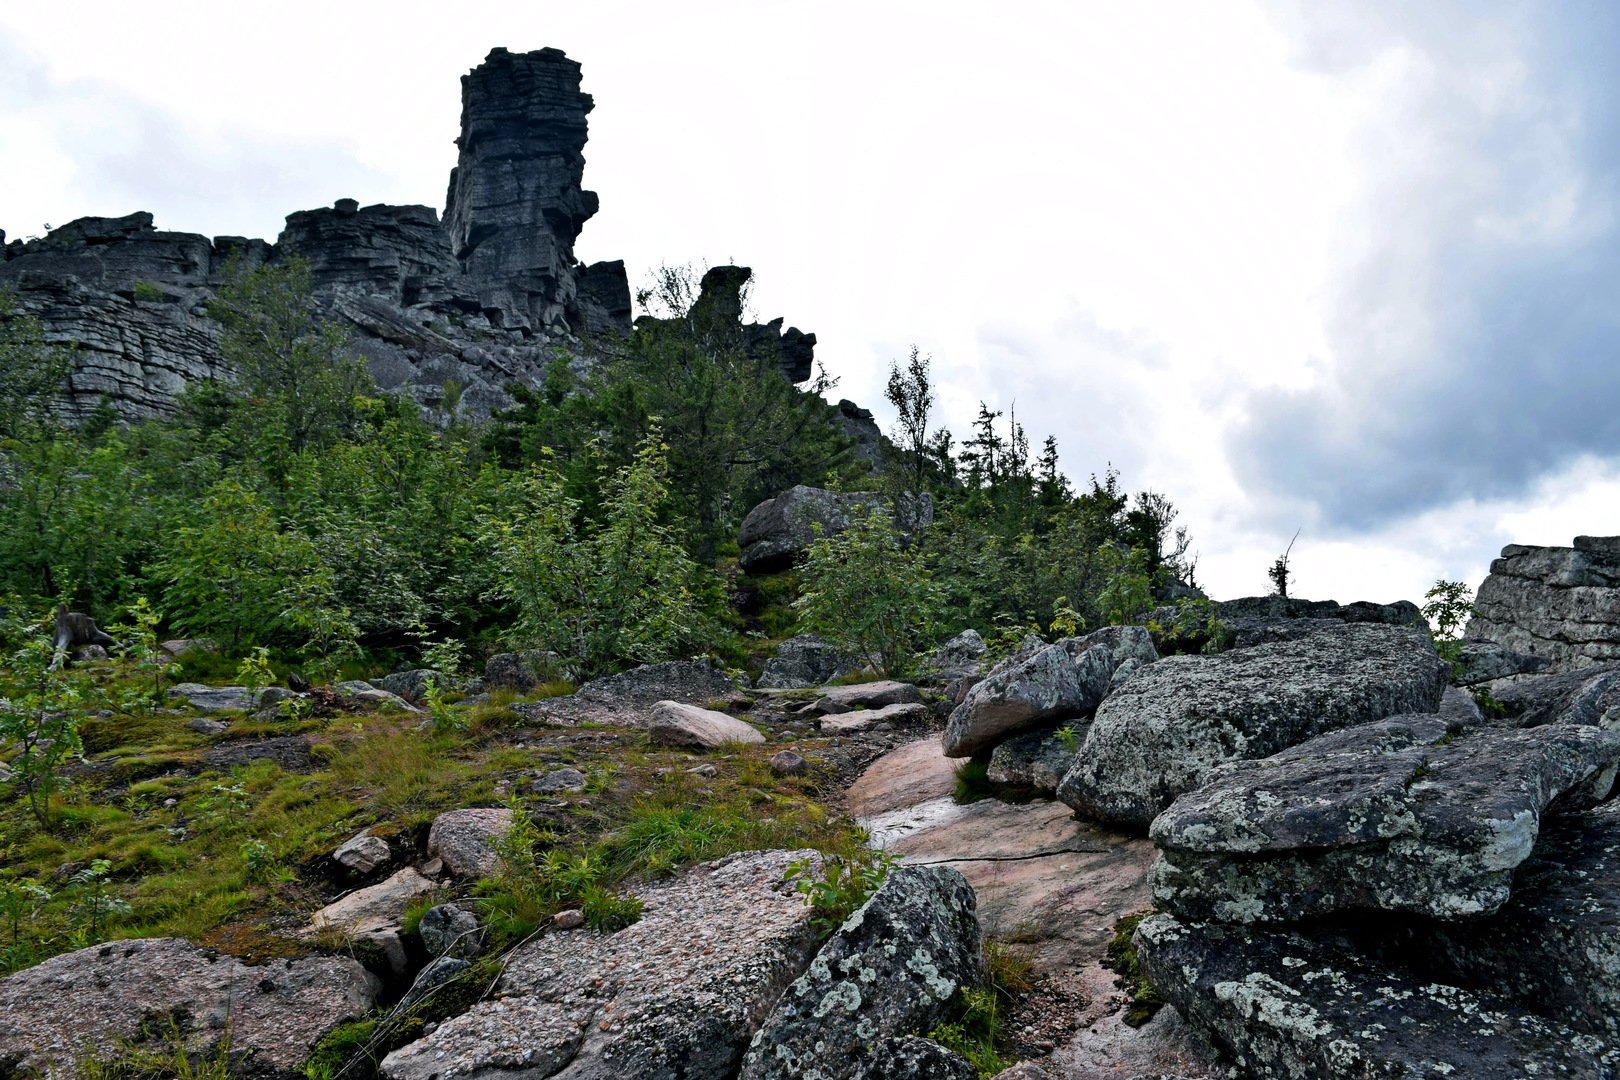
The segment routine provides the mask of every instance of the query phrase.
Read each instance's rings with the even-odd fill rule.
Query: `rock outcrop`
[[[1570,548],[1507,545],[1473,600],[1476,613],[1464,632],[1469,640],[1490,641],[1510,652],[1550,661],[1555,668],[1566,669],[1620,661],[1620,537],[1578,536]]]
[[[1178,797],[1207,783],[1215,767],[1223,762],[1266,757],[1317,735],[1403,713],[1432,712],[1438,707],[1446,684],[1446,669],[1423,630],[1374,624],[1331,624],[1303,637],[1207,656],[1173,656],[1141,668],[1099,706],[1078,759],[1058,789],[1058,797],[1086,817],[1143,829]]]
[[[277,242],[158,230],[150,213],[79,219],[39,237],[0,246],[0,288],[15,291],[22,311],[41,319],[48,339],[75,347],[74,366],[59,407],[69,419],[86,417],[105,397],[124,420],[167,415],[185,386],[202,381],[228,381],[237,376],[220,356],[220,328],[206,308],[232,267],[247,269],[296,257],[308,262],[321,309],[350,332],[350,350],[363,358],[380,389],[409,395],[427,410],[483,416],[510,403],[507,384],[540,385],[554,362],[583,371],[631,331],[631,298],[623,262],[578,263],[573,247],[599,202],[582,184],[590,95],[581,92],[580,65],[553,48],[517,54],[498,48],[463,79],[458,161],[450,176],[444,220],[429,206],[368,205],[343,197],[329,207],[291,213]],[[729,329],[750,351],[768,359],[794,382],[809,378],[815,335],[737,320]],[[746,267],[714,267],[711,307],[719,311],[750,276]]]
[[[818,535],[832,535],[848,529],[855,515],[885,505],[884,497],[874,492],[839,493],[799,484],[753,507],[743,521],[738,535],[741,567],[749,573],[768,573],[788,568],[795,559],[807,551]],[[918,503],[904,507],[905,513],[897,517],[897,524],[906,529],[923,529],[933,521],[933,502],[925,495]]]
[[[1550,803],[1567,812],[1584,809],[1610,797],[1620,765],[1620,733],[1569,725],[1455,734],[1438,716],[1405,716],[1322,735],[1272,757],[1228,766],[1213,783],[1181,797],[1153,822],[1150,835],[1162,854],[1153,874],[1154,897],[1161,909],[1184,919],[1240,923],[1296,921],[1352,910],[1407,912],[1443,920],[1490,913],[1506,903],[1516,868],[1530,856]]]
[[[234,1076],[278,1079],[295,1076],[317,1041],[337,1024],[363,1016],[372,1006],[378,990],[376,981],[355,961],[346,957],[316,957],[251,966],[177,939],[137,939],[112,942],[63,954],[0,980],[0,1073],[63,1079],[86,1074],[90,1061],[106,1061],[150,1040],[160,1047],[165,1037],[176,1036],[188,1051],[203,1055],[215,1052],[228,1033]]]
[[[620,1077],[630,1080],[680,1076],[696,1080],[717,1080],[734,1075],[751,1035],[814,952],[815,936],[807,906],[783,878],[789,864],[813,852],[748,852],[692,869],[678,878],[643,890],[644,912],[639,923],[607,935],[582,930],[547,934],[519,947],[511,957],[492,995],[421,1039],[387,1055],[380,1072],[391,1080],[425,1080],[445,1076],[597,1078]]]

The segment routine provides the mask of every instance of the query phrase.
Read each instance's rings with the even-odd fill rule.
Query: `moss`
[[[1117,974],[1116,985],[1126,993],[1129,1003],[1123,1019],[1129,1027],[1140,1027],[1148,1022],[1165,1003],[1162,998],[1149,982],[1141,967],[1134,943],[1134,934],[1139,924],[1151,912],[1139,912],[1122,918],[1114,924],[1115,932],[1106,949],[1105,965]]]

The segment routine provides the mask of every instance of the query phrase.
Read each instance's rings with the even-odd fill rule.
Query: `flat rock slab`
[[[641,1080],[678,1076],[695,1080],[717,1080],[734,1075],[751,1035],[814,953],[817,939],[801,896],[783,881],[787,866],[813,852],[747,852],[701,867],[641,893],[645,906],[640,922],[608,936],[586,931],[549,934],[517,948],[491,999],[442,1024],[430,1035],[387,1055],[381,1073],[392,1080],[430,1080],[437,1077],[546,1077]]]
[[[894,680],[881,680],[872,682],[825,688],[812,707],[822,714],[833,714],[859,709],[875,709],[898,704],[919,704],[923,701],[921,692],[915,685]]]
[[[1583,810],[1610,796],[1620,764],[1620,733],[1564,725],[1518,730],[1486,730],[1454,736],[1440,717],[1410,715],[1328,734],[1266,759],[1230,766],[1209,786],[1183,796],[1153,823],[1151,835],[1163,855],[1152,876],[1158,906],[1187,920],[1292,921],[1348,910],[1404,911],[1446,920],[1492,912],[1507,900],[1515,868],[1532,854],[1544,811],[1557,799],[1564,810]]]
[[[1620,1068],[1620,1053],[1600,1040],[1520,1010],[1496,998],[1394,972],[1293,933],[1250,927],[1182,923],[1167,914],[1144,919],[1135,937],[1138,953],[1154,986],[1195,1026],[1231,1056],[1245,1076],[1266,1080],[1450,1077],[1474,1080],[1518,1080],[1534,1075],[1610,1080]]]
[[[414,867],[406,867],[376,885],[357,890],[322,908],[311,917],[309,932],[333,930],[355,935],[361,935],[399,925],[405,909],[411,900],[431,892],[437,887],[435,882],[423,876]]]
[[[168,689],[167,698],[185,700],[192,707],[201,711],[235,710],[242,711],[251,711],[258,707],[261,691],[238,686],[210,686],[192,683],[181,683]]]
[[[496,843],[511,829],[513,819],[512,810],[504,808],[469,808],[439,814],[430,828],[427,844],[427,853],[430,858],[440,858],[448,870],[457,877],[478,878],[491,876],[502,868]]]
[[[1124,665],[1128,673],[1159,659],[1146,628],[1132,626],[1106,628],[1082,637],[1064,639],[1024,657],[1000,664],[971,688],[950,715],[942,741],[947,756],[968,757],[990,750],[1008,737],[1052,719],[1090,715],[1109,693],[1116,672]]]
[[[871,832],[874,846],[900,854],[906,863],[948,866],[961,872],[974,889],[982,932],[1021,943],[1038,974],[1059,980],[1082,1000],[1070,1034],[1053,1049],[1048,1067],[1062,1080],[1125,1080],[1146,1073],[1201,1073],[1211,1059],[1209,1049],[1167,1009],[1140,1030],[1123,1024],[1124,999],[1115,989],[1115,975],[1101,964],[1118,919],[1146,909],[1152,904],[1146,876],[1156,854],[1149,841],[1075,818],[1065,805],[1047,800],[1017,805],[990,798],[962,806],[951,798],[957,762],[943,757],[936,737],[904,745],[874,762],[849,790],[845,806]]]
[[[826,734],[851,734],[870,730],[880,724],[888,724],[892,726],[917,726],[927,722],[930,713],[925,705],[910,703],[897,703],[874,709],[863,708],[847,712],[823,716],[818,722],[819,730]]]
[[[724,713],[674,701],[660,701],[654,705],[647,731],[652,741],[667,745],[705,750],[736,743],[759,743],[764,741],[763,735],[748,723]]]
[[[246,1054],[241,1075],[256,1077],[295,1075],[318,1040],[337,1024],[364,1016],[374,1003],[378,985],[362,966],[347,957],[315,957],[251,966],[177,939],[134,939],[114,942],[64,954],[0,980],[0,1068],[66,1080],[83,1074],[77,1064],[114,1058],[142,1040],[167,1036],[171,1019],[189,1050],[206,1055],[229,1033],[232,1054]],[[153,1030],[153,1018],[162,1018],[163,1026]]]
[[[1446,685],[1446,669],[1423,630],[1377,624],[1333,624],[1309,636],[1211,656],[1173,656],[1142,668],[1100,705],[1078,759],[1058,788],[1058,797],[1086,817],[1143,829],[1179,796],[1203,786],[1219,763],[1270,756],[1316,735],[1400,714],[1435,712]]]

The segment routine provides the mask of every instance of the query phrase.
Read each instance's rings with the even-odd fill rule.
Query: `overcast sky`
[[[1126,486],[1168,494],[1193,533],[1200,581],[1218,598],[1265,592],[1267,567],[1294,535],[1295,594],[1343,601],[1415,599],[1438,577],[1478,584],[1501,545],[1620,532],[1620,8],[1616,3],[1028,2],[459,3],[61,3],[0,6],[0,224],[14,240],[81,216],[153,211],[160,229],[275,237],[286,214],[339,199],[442,206],[459,121],[459,78],[492,48],[560,48],[580,62],[593,97],[585,183],[602,198],[578,245],[583,260],[624,258],[634,287],[661,263],[743,263],[756,269],[755,310],[818,334],[817,354],[846,395],[891,420],[881,393],[887,366],[916,344],[932,358],[948,425],[962,435],[982,401],[1017,415],[1035,443],[1056,434],[1065,470],[1079,483],[1113,463]]]

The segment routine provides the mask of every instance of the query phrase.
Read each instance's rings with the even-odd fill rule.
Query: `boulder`
[[[547,934],[521,945],[513,953],[490,998],[385,1058],[380,1072],[390,1080],[422,1080],[452,1076],[554,1076],[567,1080],[615,1077],[634,1080],[679,1076],[692,1080],[723,1080],[734,1075],[750,1036],[815,950],[815,932],[802,897],[783,880],[790,863],[815,856],[813,852],[747,852],[691,869],[671,881],[644,888],[642,920],[610,935],[584,931]]]
[[[923,659],[921,667],[937,681],[944,682],[976,676],[982,672],[989,653],[988,646],[978,632],[969,627],[932,651]]]
[[[775,655],[767,661],[757,684],[760,688],[779,689],[801,689],[819,686],[831,679],[855,669],[856,665],[847,658],[840,655],[832,645],[817,635],[805,634],[784,640],[777,648]]]
[[[1109,627],[1078,638],[1064,639],[1013,665],[1001,665],[971,689],[949,717],[942,744],[948,757],[969,757],[989,750],[1004,739],[1053,718],[1082,717],[1094,711],[1109,692],[1116,669],[1132,660],[1149,665],[1158,658],[1148,631],[1142,627]]]
[[[1509,652],[1544,660],[1562,670],[1620,661],[1620,537],[1576,537],[1571,548],[1508,545],[1491,565],[1490,572],[1473,599],[1474,614],[1465,631],[1469,640],[1492,642]]]
[[[565,766],[549,770],[540,776],[531,786],[531,791],[537,794],[551,794],[580,791],[587,786],[587,776],[577,768]]]
[[[112,942],[62,954],[0,980],[0,1072],[66,1079],[83,1074],[76,1065],[94,1060],[108,1061],[144,1044],[160,1050],[164,1039],[177,1033],[189,1052],[207,1056],[228,1034],[235,1076],[279,1079],[296,1075],[315,1045],[331,1028],[367,1014],[375,1000],[379,986],[360,964],[347,957],[317,956],[253,966],[178,939],[136,939]]]
[[[412,867],[405,867],[378,884],[352,892],[322,908],[310,918],[310,932],[333,930],[353,936],[362,936],[386,928],[398,928],[409,901],[433,891],[438,886]]]
[[[1138,957],[1154,987],[1198,1030],[1227,1053],[1244,1076],[1262,1080],[1297,1080],[1302,1077],[1331,1077],[1337,1080],[1439,1076],[1487,1080],[1518,1080],[1529,1075],[1608,1079],[1620,1065],[1620,1053],[1594,1038],[1514,1007],[1499,998],[1404,974],[1296,933],[1252,927],[1183,923],[1165,914],[1143,920],[1134,938]]]
[[[496,842],[510,830],[513,819],[512,810],[504,808],[471,808],[441,813],[431,825],[427,843],[427,856],[441,858],[445,866],[454,876],[474,879],[491,876],[501,871],[501,862]]]
[[[1316,601],[1267,595],[1226,601],[1214,605],[1214,614],[1227,628],[1231,636],[1226,648],[1245,648],[1270,642],[1294,640],[1346,623],[1370,623],[1397,626],[1427,626],[1417,606],[1409,601],[1382,604],[1360,601],[1343,606],[1334,601]]]
[[[356,875],[368,875],[387,864],[392,859],[391,851],[386,841],[365,831],[358,834],[346,841],[333,852],[333,860]]]
[[[819,729],[825,734],[849,734],[872,730],[882,723],[894,727],[926,724],[931,712],[925,705],[914,703],[897,703],[874,709],[862,709],[822,716],[818,722]]]
[[[851,1080],[978,1080],[978,1070],[965,1058],[930,1039],[914,1035],[888,1037],[879,1043],[853,1075]]]
[[[1065,725],[1072,733],[1068,742],[1057,734],[1058,728],[1048,727],[1016,735],[997,745],[991,755],[986,776],[990,783],[1030,787],[1047,794],[1053,793],[1076,759],[1078,747],[1089,728],[1089,721],[1075,721]]]
[[[867,1062],[868,1048],[880,1039],[929,1030],[948,1019],[951,1005],[961,990],[984,981],[973,890],[958,871],[941,867],[899,866],[825,944],[802,976],[792,983],[753,1037],[738,1080],[850,1080]]]
[[[491,655],[486,662],[483,680],[486,689],[501,689],[526,692],[559,677],[561,670],[560,661],[554,652],[539,650],[524,651]]]
[[[666,700],[690,704],[701,704],[742,699],[741,689],[719,668],[710,661],[671,661],[637,667],[625,672],[592,680],[581,686],[574,696],[578,701],[613,708],[645,707]]]
[[[727,714],[673,701],[660,701],[653,706],[648,735],[654,742],[702,750],[719,748],[729,743],[758,743],[764,741],[764,736],[752,726]]]
[[[440,904],[424,912],[418,924],[418,932],[424,948],[434,957],[450,956],[465,959],[476,957],[482,950],[484,937],[478,918],[474,913],[456,904]]]
[[[181,683],[167,689],[167,698],[182,699],[193,708],[207,712],[226,710],[250,711],[257,708],[262,691],[238,686],[224,686],[216,687],[192,683]]]
[[[790,749],[784,749],[776,753],[770,760],[770,768],[774,774],[785,777],[802,775],[808,771],[809,763],[803,756]]]
[[[832,714],[859,709],[876,709],[895,704],[917,704],[923,701],[921,692],[915,685],[894,680],[879,680],[870,682],[825,688],[813,706],[816,711],[823,714]]]
[[[1295,921],[1350,910],[1403,911],[1445,920],[1494,912],[1507,900],[1516,868],[1532,853],[1544,814],[1555,801],[1563,812],[1587,808],[1610,796],[1620,764],[1620,733],[1563,725],[1521,730],[1485,730],[1457,735],[1437,716],[1404,716],[1327,734],[1265,759],[1228,766],[1210,785],[1182,796],[1153,822],[1150,834],[1162,854],[1152,877],[1158,907],[1186,920]]]
[[[1077,761],[1058,788],[1058,797],[1084,816],[1143,829],[1178,796],[1204,785],[1213,767],[1227,761],[1266,757],[1319,734],[1404,713],[1434,712],[1446,687],[1446,669],[1423,630],[1374,624],[1332,625],[1308,636],[1210,656],[1172,656],[1141,669],[1099,707]]]
[[[1461,686],[1474,686],[1519,675],[1532,674],[1550,669],[1552,660],[1545,657],[1534,657],[1512,652],[1493,642],[1467,642],[1462,645],[1454,674],[1454,681]]]
[[[1499,722],[1525,727],[1547,724],[1575,724],[1620,729],[1620,664],[1581,667],[1556,673],[1522,675],[1488,683],[1488,691],[1502,711]]]
[[[458,684],[453,675],[430,669],[414,669],[390,674],[376,681],[374,685],[378,689],[417,703],[425,701],[427,690],[430,685],[442,692],[450,690]]]
[[[789,568],[796,558],[806,552],[818,535],[834,535],[847,529],[857,514],[886,505],[885,497],[875,492],[840,493],[802,485],[798,485],[758,504],[746,516],[739,531],[740,565],[748,573],[768,573]],[[934,519],[931,498],[925,495],[918,502],[904,506],[896,516],[897,525],[908,532],[924,528]]]

